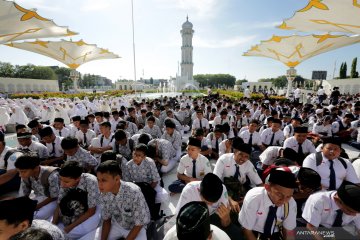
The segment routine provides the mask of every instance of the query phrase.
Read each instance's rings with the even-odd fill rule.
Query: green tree
[[[32,74],[33,70],[34,72],[35,65],[31,64],[26,64],[28,65],[21,65],[23,66],[16,65],[15,68],[15,77],[18,78],[31,78]]]
[[[15,68],[14,67],[12,64],[4,62],[0,62],[0,77],[14,77]]]
[[[342,63],[339,70],[339,78],[341,79],[343,75],[343,73],[344,63]]]
[[[70,80],[70,75],[71,69],[69,68],[63,67],[59,67],[55,66],[57,67],[53,67],[54,70],[58,80],[59,88],[64,91],[65,90],[71,88],[69,87],[73,85],[71,78]]]
[[[234,87],[236,79],[235,77],[229,74],[197,74],[199,75],[195,75],[194,78],[197,82],[199,82],[200,87],[202,87],[209,86],[213,88],[225,86],[226,87]]]
[[[53,69],[49,67],[41,66],[34,66],[33,70],[30,75],[29,78],[36,79],[42,79],[53,80],[57,79],[56,75]]]
[[[150,84],[153,84],[154,82],[153,78],[151,76],[150,80]]]
[[[347,78],[347,64],[345,61],[343,68],[343,77],[344,79]]]
[[[357,65],[357,57],[355,57],[352,62],[350,77],[353,78],[357,78],[359,77],[359,73],[356,71]]]
[[[276,78],[273,79],[272,82],[275,87],[280,88],[285,88],[283,87],[287,86],[287,82],[288,82],[286,77],[287,76],[284,75],[280,76]]]
[[[242,85],[242,83],[247,82],[249,81],[245,79],[241,79],[243,80],[238,80],[234,83],[237,85]]]

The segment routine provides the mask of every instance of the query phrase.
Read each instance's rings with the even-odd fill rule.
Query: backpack
[[[4,159],[4,166],[6,170],[8,164],[8,160],[12,154],[17,153],[15,152],[22,153],[26,153],[31,151],[27,149],[11,149],[5,154]]]
[[[132,152],[133,152],[134,146],[134,140],[130,138],[128,139],[129,141],[129,147],[131,151]],[[120,153],[119,150],[119,145],[115,143],[115,153],[119,154]]]
[[[102,135],[100,139],[100,146],[102,147],[104,139],[104,135]],[[115,137],[115,135],[113,135],[110,140],[110,144],[114,139]]]
[[[85,191],[79,188],[72,188],[74,189],[69,189],[66,194],[60,201],[59,206],[62,216],[62,220],[65,226],[69,225],[75,221],[83,214],[88,210],[88,193]]]
[[[41,176],[40,181],[41,184],[44,188],[44,192],[46,197],[50,197],[49,186],[50,186],[49,181],[49,179],[48,179],[51,173],[55,171],[57,171],[60,169],[57,167],[45,166],[41,166],[44,170],[44,171]],[[31,182],[28,177],[27,179],[23,179],[23,181],[28,188],[31,189]]]
[[[316,160],[316,166],[319,166],[322,162],[323,159],[322,156],[321,152],[317,152],[316,154],[315,152]],[[343,158],[339,157],[338,156],[338,160],[341,162],[345,169],[347,169],[347,167],[348,167],[346,162]]]

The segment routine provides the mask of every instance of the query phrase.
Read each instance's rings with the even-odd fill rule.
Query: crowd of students
[[[7,147],[4,134],[0,135],[0,233],[0,239],[25,239],[33,234],[54,239],[156,239],[146,231],[148,225],[162,217],[161,206],[168,205],[170,196],[181,193],[175,212],[176,224],[164,235],[166,239],[298,239],[301,227],[308,230],[308,236],[317,239],[325,238],[322,228],[334,230],[338,239],[358,239],[360,235],[360,160],[350,160],[340,144],[345,143],[358,148],[360,144],[360,101],[356,98],[337,98],[326,105],[322,103],[312,104],[286,100],[262,99],[255,101],[245,98],[235,101],[227,97],[216,94],[195,99],[183,96],[138,101],[122,98],[109,98],[90,100],[51,99],[47,100],[24,99],[18,100],[1,99],[2,111],[15,121],[18,144],[16,148]],[[177,179],[165,189],[162,178],[176,168]],[[17,198],[8,197],[12,192],[18,192]]]

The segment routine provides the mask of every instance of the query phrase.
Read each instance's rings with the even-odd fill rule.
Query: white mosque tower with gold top
[[[193,65],[194,67],[193,58],[193,48],[192,41],[194,32],[193,28],[193,24],[189,21],[187,16],[186,21],[182,25],[182,29],[180,32],[182,37],[181,56],[181,62],[180,64],[181,72],[180,76],[177,76],[176,79],[173,79],[171,84],[174,88],[173,91],[180,91],[186,89],[198,89],[198,84],[193,78]]]

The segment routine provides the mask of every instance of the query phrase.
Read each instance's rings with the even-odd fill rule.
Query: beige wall
[[[347,93],[354,94],[360,93],[360,78],[355,78],[357,79],[339,79],[323,81],[324,90],[325,90],[327,94],[330,94],[334,86],[335,87],[339,87],[339,89],[340,93],[345,94]]]
[[[55,92],[59,91],[58,82],[58,80],[48,80],[32,79],[10,78],[4,78],[0,77],[0,92],[17,93],[17,92],[46,91]]]

